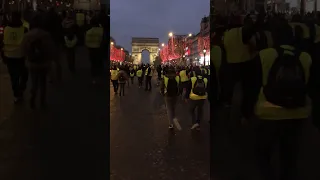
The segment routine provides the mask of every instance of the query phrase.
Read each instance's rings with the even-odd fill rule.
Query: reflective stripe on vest
[[[208,69],[208,73],[206,73],[210,76],[211,75],[210,70],[211,69]]]
[[[242,28],[234,28],[224,33],[224,44],[226,51],[226,58],[228,63],[238,63],[245,62],[251,59],[251,55],[249,50],[249,46],[245,44],[243,44],[242,35]]]
[[[141,77],[143,72],[141,71],[143,70],[138,70],[136,73],[137,77]]]
[[[118,71],[116,70],[111,70],[111,80],[117,80]]]
[[[130,77],[134,77],[134,73],[130,73]]]
[[[83,13],[77,13],[76,16],[76,22],[78,26],[83,26],[84,25],[85,17]]]
[[[181,72],[180,70],[179,76],[180,74],[181,82],[185,82],[189,80],[189,79],[186,73],[186,70],[182,70]]]
[[[76,35],[75,37],[74,35],[73,39],[69,40],[68,37],[65,36],[64,38],[66,47],[71,48],[72,48],[76,45],[77,41]]]
[[[165,86],[164,90],[164,94],[168,93],[167,92],[167,89],[169,78],[165,76],[164,77],[164,88]],[[175,79],[177,83],[177,84],[179,88],[179,80],[180,80],[179,76],[176,76]]]
[[[4,54],[6,57],[17,58],[23,57],[22,51],[21,48],[21,43],[23,39],[24,35],[24,30],[26,29],[22,26],[17,28],[13,28],[8,26],[4,28],[4,39],[3,41],[4,45],[3,50]]]
[[[28,22],[24,20],[22,20],[23,24],[23,26],[29,30],[30,26]]]
[[[103,39],[103,28],[99,27],[95,27],[91,28],[91,29],[87,31],[85,39],[86,46],[89,48],[99,48]]]

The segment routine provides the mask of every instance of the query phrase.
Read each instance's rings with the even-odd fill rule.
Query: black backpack
[[[202,96],[206,95],[206,86],[204,81],[202,77],[197,77],[197,80],[195,82],[194,87],[192,91],[195,94],[199,96]]]
[[[264,86],[263,91],[267,101],[271,103],[282,107],[291,109],[295,108],[304,107],[306,99],[307,92],[307,88],[304,71],[301,63],[299,59],[300,52],[294,52],[293,51],[294,55],[289,55],[291,54],[284,53],[284,49],[277,49],[278,57],[273,64],[270,70],[266,85]]]
[[[44,53],[42,44],[40,39],[37,39],[31,43],[30,48],[29,61],[33,63],[41,63],[45,61]]]
[[[124,73],[121,73],[118,80],[122,82],[126,80],[123,74]]]
[[[173,97],[178,95],[179,93],[179,85],[176,80],[175,77],[170,78],[172,77],[170,77],[168,80],[168,83],[166,89],[167,92],[166,93],[167,96]]]

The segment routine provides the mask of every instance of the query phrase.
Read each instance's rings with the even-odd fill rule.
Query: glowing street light
[[[190,32],[188,36],[191,37],[192,35]]]
[[[206,64],[206,49],[204,47],[203,51],[204,57],[204,67]]]
[[[162,47],[164,47],[164,45],[166,44],[162,43]]]
[[[111,45],[114,45],[114,42],[111,42]]]
[[[123,48],[120,49],[123,50]]]
[[[172,38],[173,34],[171,31],[168,35],[169,35],[170,38],[171,36]]]

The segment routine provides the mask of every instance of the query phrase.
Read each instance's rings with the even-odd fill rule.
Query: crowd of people
[[[67,61],[68,67],[71,73],[75,73],[76,69],[75,50],[77,46],[87,46],[91,66],[92,82],[94,84],[100,81],[107,63],[107,51],[109,47],[108,20],[108,16],[105,11],[90,12],[69,10],[71,11],[57,12],[53,7],[47,11],[27,11],[21,14],[20,12],[12,12],[5,15],[3,36],[0,43],[1,53],[1,57],[9,72],[14,98],[14,103],[20,103],[24,98],[24,91],[26,90],[29,76],[31,80],[31,92],[30,105],[32,109],[36,106],[38,90],[40,93],[40,107],[46,107],[46,90],[47,82],[60,82],[62,79],[62,64],[65,58]]]
[[[211,56],[213,68],[211,83],[218,85],[211,87],[217,89],[214,100],[222,107],[231,107],[234,91],[241,91],[242,97],[241,113],[242,117],[239,124],[248,123],[255,127],[256,149],[257,164],[262,177],[267,180],[278,179],[272,166],[271,160],[275,146],[280,147],[280,179],[300,179],[297,174],[297,158],[299,146],[299,138],[304,127],[312,119],[314,125],[320,130],[319,102],[320,76],[319,72],[320,48],[320,16],[315,13],[304,15],[297,14],[291,15],[260,12],[255,21],[250,15],[245,17],[242,24],[238,16],[223,17],[216,14],[214,18],[211,49]]]
[[[125,89],[125,85],[128,84],[128,87],[136,82],[138,88],[143,87],[143,81],[145,85],[144,91],[152,92],[152,77],[157,73],[157,85],[160,86],[160,92],[164,97],[169,121],[169,129],[174,129],[174,127],[181,131],[181,127],[175,113],[179,98],[180,96],[183,101],[188,102],[189,106],[189,111],[192,121],[192,129],[200,130],[200,122],[203,121],[203,108],[206,100],[212,98],[212,92],[210,89],[210,66],[198,66],[158,65],[157,67],[147,64],[136,65],[132,64],[126,64],[122,65],[118,64],[114,64],[110,70],[110,78],[113,85],[115,95],[119,92],[119,96],[124,96]]]

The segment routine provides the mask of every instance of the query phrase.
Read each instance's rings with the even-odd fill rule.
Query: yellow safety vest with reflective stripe
[[[149,76],[153,76],[153,73],[152,68],[149,75],[148,74],[148,70],[149,72],[150,67],[146,69],[145,73],[146,77],[147,75]]]
[[[249,50],[249,46],[245,44],[243,44],[242,35],[242,28],[234,28],[224,33],[224,44],[226,52],[226,59],[228,63],[239,63],[248,61],[251,59],[251,55]]]
[[[137,77],[142,77],[142,73],[143,73],[141,69],[136,72]]]
[[[19,58],[23,57],[21,46],[21,45],[24,35],[25,28],[23,26],[16,28],[11,27],[7,26],[4,30],[4,38],[3,42],[4,46],[3,48],[4,56],[11,58]]]
[[[68,48],[72,48],[76,46],[75,45],[77,44],[77,37],[76,36],[72,37],[74,38],[70,40],[66,35],[64,38],[66,47]]]
[[[198,78],[203,78],[204,84],[205,82],[205,87],[207,87],[208,80],[206,80],[208,79],[201,76],[197,76],[199,77],[192,77],[191,79],[192,87],[189,97],[191,100],[200,100],[207,99],[207,92],[206,95],[202,96],[197,95],[193,93],[193,89],[196,81]]]
[[[207,75],[210,76],[211,75],[210,70],[211,69],[207,69]]]
[[[269,72],[273,64],[277,58],[278,54],[276,50],[272,48],[267,49],[263,50],[259,53],[262,66],[262,86],[259,95],[258,100],[255,106],[255,112],[256,116],[262,119],[269,120],[275,120],[296,119],[300,119],[309,118],[311,111],[311,100],[307,95],[306,100],[306,106],[304,107],[293,109],[287,109],[273,104],[267,101],[265,96],[263,92],[263,88],[267,83]],[[303,51],[300,55],[300,61],[304,70],[306,82],[307,84],[310,74],[309,70],[312,63],[311,55]],[[285,51],[284,53],[292,54],[294,53],[290,52],[295,49],[291,46],[281,46],[281,47],[291,51]]]
[[[189,79],[186,73],[186,70],[182,70],[181,72],[180,70],[179,76],[180,74],[181,82],[183,82],[189,81]]]
[[[99,48],[103,39],[103,28],[99,27],[92,27],[91,29],[86,32],[85,41],[87,47],[90,48]]]
[[[24,20],[22,20],[23,24],[23,26],[29,30],[30,26],[28,22]]]
[[[118,77],[118,71],[116,70],[111,70],[111,80],[118,80],[117,75]]]
[[[135,71],[137,68],[137,66],[135,64],[133,68]]]
[[[130,77],[134,77],[134,72],[130,72]]]
[[[296,26],[300,26],[302,28],[303,32],[303,37],[304,39],[308,39],[310,36],[309,28],[306,24],[300,23],[289,23],[293,30],[294,36],[295,34],[295,28]]]
[[[84,25],[85,19],[85,15],[82,13],[76,13],[76,24],[81,27],[82,26]]]
[[[164,77],[164,88],[165,86],[164,90],[164,94],[166,94],[167,93],[167,89],[169,78],[165,76]],[[176,76],[175,79],[177,83],[177,84],[179,88],[179,82],[180,80],[179,76]]]

